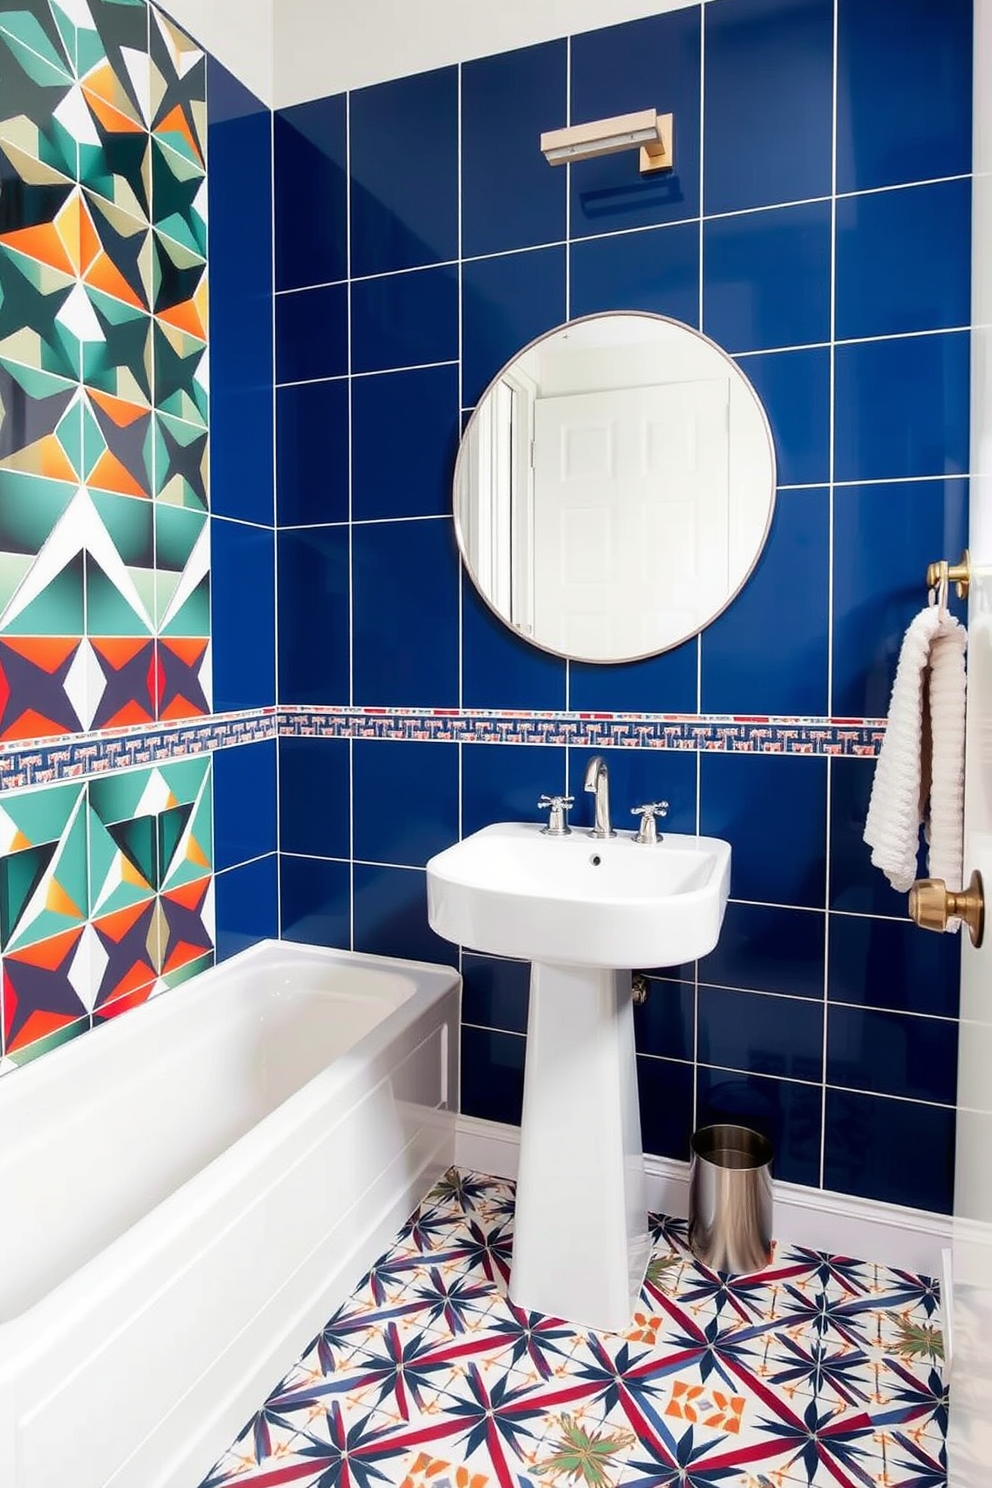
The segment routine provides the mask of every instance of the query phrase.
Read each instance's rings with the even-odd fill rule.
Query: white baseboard
[[[936,1278],[942,1275],[942,1252],[951,1242],[950,1217],[872,1200],[776,1181],[774,1185],[775,1211],[775,1238],[782,1242],[880,1263]],[[456,1134],[456,1165],[510,1180],[517,1176],[520,1128],[460,1115]],[[678,1217],[688,1216],[688,1163],[647,1155],[645,1160],[650,1210]]]

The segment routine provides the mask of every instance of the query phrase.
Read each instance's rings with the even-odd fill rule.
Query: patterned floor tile
[[[945,1488],[944,1443],[947,1422],[938,1289],[930,1279],[801,1248],[779,1247],[766,1271],[747,1277],[724,1277],[700,1265],[690,1253],[684,1222],[655,1217],[651,1262],[638,1306],[625,1333],[601,1333],[516,1308],[507,1294],[513,1233],[513,1187],[502,1180],[453,1170],[429,1193],[398,1237],[252,1420],[203,1487],[296,1484],[306,1488],[536,1488],[891,1488]]]

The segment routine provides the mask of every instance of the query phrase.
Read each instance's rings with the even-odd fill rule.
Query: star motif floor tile
[[[286,1376],[205,1481],[203,1488],[272,1488],[281,1483],[307,1488],[563,1488],[946,1488],[945,1447],[947,1405],[937,1283],[928,1278],[849,1258],[780,1245],[766,1271],[738,1278],[712,1273],[691,1256],[684,1221],[655,1218],[651,1261],[640,1298],[626,1333],[601,1333],[516,1308],[507,1294],[513,1237],[513,1184],[453,1169],[426,1197],[397,1238]]]

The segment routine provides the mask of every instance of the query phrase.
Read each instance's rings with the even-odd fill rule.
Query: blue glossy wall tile
[[[838,191],[862,190],[909,181],[924,181],[965,173],[971,170],[972,0],[905,0],[896,7],[862,0],[838,0],[838,88],[837,149]]]
[[[213,684],[213,707],[216,712],[272,705],[275,701],[275,541],[273,530],[215,518],[211,520],[211,585]]]
[[[833,674],[832,712],[837,716],[886,716],[904,631],[913,617],[926,604],[925,576],[931,553],[960,552],[967,542],[967,481],[900,482],[839,488],[834,495]]]
[[[771,1141],[774,1153],[772,1171],[778,1180],[814,1186],[819,1185],[822,1120],[822,1094],[821,1087],[754,1074],[737,1074],[700,1065],[697,1076],[697,1127],[728,1122],[742,1124],[759,1132]]]
[[[274,852],[268,856],[215,874],[214,885],[216,912],[216,952],[218,963],[262,940],[278,937],[278,858]]]
[[[706,221],[703,238],[703,331],[727,350],[735,353],[814,344],[830,340],[831,204],[825,201],[742,214]]]
[[[288,855],[284,851],[280,856],[281,939],[345,949],[350,948],[351,869],[348,863]]]
[[[647,1001],[634,1009],[636,1047],[639,1053],[693,1063],[695,1054],[696,995],[694,982],[652,977],[650,981]]]
[[[350,636],[349,631],[349,537],[347,527],[321,527],[284,531],[279,534],[279,676],[280,703],[347,703],[349,699]]]
[[[778,485],[784,486],[826,483],[830,472],[830,350],[824,346],[740,357],[738,365],[755,389],[765,409],[771,428],[776,460]]]
[[[698,1016],[698,1059],[701,1064],[745,1072],[820,1083],[823,1069],[823,1008],[816,1000],[784,997],[703,985],[699,989]]]
[[[349,388],[347,378],[279,387],[276,401],[278,522],[284,526],[319,524],[347,521],[349,514]]]
[[[700,798],[700,829],[703,834],[727,838],[732,844],[731,897],[770,904],[823,907],[825,900],[826,795],[826,759],[813,757],[733,754],[703,755],[701,761]],[[777,844],[774,852],[768,851],[770,842]]]
[[[348,320],[347,287],[343,283],[277,295],[275,304],[276,378],[279,383],[303,381],[340,376],[348,372]]]
[[[830,820],[830,875],[829,900],[831,908],[852,913],[904,917],[906,913],[906,896],[893,890],[885,877],[871,862],[871,850],[864,840],[864,830],[875,771],[874,758],[834,758],[831,765]]]
[[[214,863],[218,871],[277,851],[277,786],[276,741],[266,740],[256,743],[218,750],[213,757]]]
[[[570,247],[570,313],[572,317],[613,310],[640,310],[668,316],[695,327],[699,322],[699,235],[697,226],[686,224],[645,232],[617,233],[607,237],[573,243]]]
[[[769,538],[750,578],[723,614],[703,631],[701,639],[701,711],[711,713],[821,716],[827,712],[829,555],[829,492],[819,488],[778,492]]]
[[[572,709],[582,711],[614,711],[692,713],[696,711],[698,671],[698,640],[693,638],[681,645],[656,657],[620,665],[586,664],[576,662],[570,663],[570,704]]]
[[[942,1212],[952,1211],[955,1115],[952,1109],[829,1089],[826,1096],[826,1119],[824,1184],[827,1188],[888,1202]]]
[[[353,466],[352,470],[353,520],[407,516],[447,515],[451,511],[453,474],[459,436],[458,367],[449,365],[354,378],[352,388]]]
[[[698,963],[700,982],[711,984],[818,999],[823,997],[825,942],[824,920],[821,914],[797,909],[729,902],[727,906],[718,944],[714,951]],[[734,893],[734,866],[732,862],[731,888]]]
[[[463,835],[468,835],[493,822],[512,820],[540,820],[541,816],[536,804],[541,794],[565,794],[566,778],[565,752],[564,748],[527,745],[486,744],[465,746],[462,752]]]
[[[532,708],[557,710],[564,708],[566,695],[566,664],[564,660],[529,645],[493,614],[480,597],[466,573],[463,584],[462,705],[468,707]]]
[[[441,267],[351,283],[352,342],[352,372],[366,372],[399,369],[452,360],[458,356],[458,275],[456,267]]]
[[[960,474],[968,470],[969,404],[969,335],[965,332],[949,332],[876,341],[838,345],[835,354],[835,478],[841,482]]]
[[[463,1025],[461,1033],[461,1110],[463,1114],[487,1120],[519,1125],[522,1111],[524,1066],[526,1040],[516,1034]]]
[[[469,257],[561,241],[566,237],[566,168],[550,168],[537,145],[541,133],[558,127],[567,119],[567,43],[559,40],[464,63],[461,80],[461,166],[462,254]]]
[[[466,952],[462,959],[463,990],[462,1001],[463,1023],[520,1033],[526,1033],[529,1004],[530,965],[526,962]]]
[[[284,853],[318,857],[349,858],[350,851],[351,746],[347,740],[284,737],[279,740],[280,850]]]
[[[961,945],[960,935],[922,935],[908,919],[887,919],[834,913],[829,916],[829,960],[828,995],[832,1000],[895,1011],[954,1018],[958,1016]]]
[[[644,1151],[686,1162],[690,1154],[689,1144],[694,1125],[694,1069],[691,1063],[682,1063],[640,1054],[637,1058],[637,1072],[642,1144]]]
[[[354,745],[354,857],[369,862],[423,867],[428,858],[458,840],[459,812],[458,808],[459,766],[457,745],[421,742],[355,740]]]
[[[890,335],[964,326],[970,322],[971,183],[967,178],[843,198],[837,202],[836,335],[840,339]]]
[[[351,273],[357,277],[456,259],[458,251],[458,69],[449,67],[359,89],[350,95],[351,227]]]
[[[273,462],[272,202],[267,189],[259,192],[257,183],[271,180],[271,116],[268,108],[209,55],[207,60],[209,173],[207,180],[211,265],[224,271],[212,273],[210,285],[210,500],[213,513],[271,525],[274,521]],[[245,200],[253,201],[252,212],[244,212]]]
[[[660,113],[675,113],[674,171],[641,176],[636,150],[555,168],[571,172],[571,231],[573,237],[639,227],[695,217],[699,214],[700,10],[692,7],[576,36],[571,42],[571,123],[576,124],[653,107]],[[548,127],[560,127],[570,122],[563,117]]]
[[[559,246],[464,263],[462,277],[462,406],[472,407],[503,365],[527,343],[566,319],[565,290],[565,249]]]
[[[395,705],[458,706],[458,581],[456,552],[450,518],[364,524],[353,529],[353,596],[354,700],[360,704]]]
[[[282,290],[338,281],[347,276],[347,99],[342,93],[276,111],[273,120],[273,139],[275,156],[276,288]]]
[[[833,52],[833,0],[736,0],[731,4],[705,6],[705,170],[704,207],[707,215],[823,196],[831,191]]]
[[[953,1022],[904,1014],[832,1005],[828,1017],[827,1048],[827,1083],[832,1086],[953,1105],[956,1093],[957,1051],[957,1027]]]
[[[354,949],[372,953],[431,962],[451,966],[457,965],[457,947],[438,936],[430,929],[427,918],[426,877],[423,870],[376,866],[356,862],[354,869]]]

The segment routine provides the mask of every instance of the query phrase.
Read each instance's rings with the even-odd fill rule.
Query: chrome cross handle
[[[550,809],[550,816],[548,825],[542,829],[543,834],[555,837],[570,835],[571,830],[566,821],[565,813],[574,803],[574,797],[557,795],[553,796],[542,795],[537,804],[539,809]]]
[[[647,844],[655,844],[658,840],[656,818],[668,816],[669,804],[666,800],[638,806],[632,809],[631,814],[641,817],[640,826],[633,840],[638,843]]]

